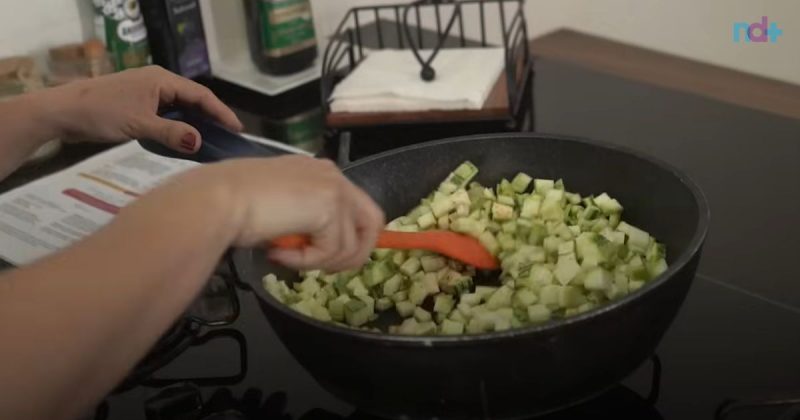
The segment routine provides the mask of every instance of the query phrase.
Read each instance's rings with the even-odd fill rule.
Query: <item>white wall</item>
[[[526,10],[531,35],[535,36],[562,27],[568,27],[638,45],[795,83],[800,84],[800,0],[527,0]],[[0,0],[0,56],[5,56],[32,52],[41,53],[49,45],[80,41],[91,33],[91,0]],[[732,41],[732,25],[734,21],[754,22],[764,14],[783,28],[784,34],[775,44],[737,44]],[[396,2],[393,0],[312,0],[320,33],[328,33],[333,30],[347,9],[352,6]],[[241,0],[214,0],[232,2]]]
[[[556,26],[567,26],[606,37],[694,59],[800,84],[800,0],[559,0],[556,12],[556,0],[529,0],[526,14],[533,30],[537,34]],[[760,20],[761,16],[767,16],[771,22],[775,21],[783,32],[776,43],[734,43],[732,39],[732,22],[753,22]]]
[[[82,41],[93,32],[91,16],[92,11],[91,0],[0,0],[0,57],[27,54],[33,52],[41,54],[48,46]]]

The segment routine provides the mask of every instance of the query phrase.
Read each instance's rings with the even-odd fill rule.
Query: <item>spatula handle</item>
[[[310,245],[311,242],[309,237],[304,235],[286,235],[272,240],[271,245],[276,248],[293,250],[302,249]]]

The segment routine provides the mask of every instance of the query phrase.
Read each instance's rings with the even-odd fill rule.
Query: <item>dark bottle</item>
[[[166,68],[187,78],[194,78],[210,74],[210,65],[203,25],[202,17],[198,0],[140,0],[147,29],[150,39],[150,45],[154,63]]]
[[[252,58],[259,70],[265,73],[275,75],[284,75],[299,72],[311,66],[317,56],[317,47],[310,2],[306,0],[243,0],[245,7],[249,40]]]

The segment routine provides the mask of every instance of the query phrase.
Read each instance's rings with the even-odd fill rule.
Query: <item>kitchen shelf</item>
[[[206,35],[212,75],[217,78],[252,90],[270,96],[276,96],[292,89],[320,78],[322,60],[319,56],[313,66],[306,70],[294,74],[283,76],[273,76],[262,73],[253,62],[249,50],[249,42],[246,31],[245,13],[242,1],[200,0],[204,28]],[[324,51],[325,45],[319,44],[319,52]]]

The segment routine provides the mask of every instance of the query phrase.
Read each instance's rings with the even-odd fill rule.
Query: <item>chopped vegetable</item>
[[[370,324],[381,312],[395,310],[403,320],[387,329],[389,333],[409,335],[448,335],[475,334],[521,327],[580,314],[636,291],[668,269],[666,248],[645,231],[622,220],[623,205],[607,193],[587,197],[567,190],[563,180],[534,179],[528,174],[518,173],[511,180],[503,179],[492,190],[473,181],[479,170],[473,163],[465,162],[449,175],[436,190],[406,215],[388,223],[387,229],[411,232],[435,229],[450,230],[475,237],[490,252],[499,258],[502,269],[497,285],[474,285],[476,270],[441,256],[420,250],[403,251],[377,248],[363,269],[337,273],[326,273],[316,270],[301,273],[301,280],[288,285],[271,274],[264,277],[263,288],[277,300],[302,314],[324,322],[344,323],[354,328],[377,330]]]

